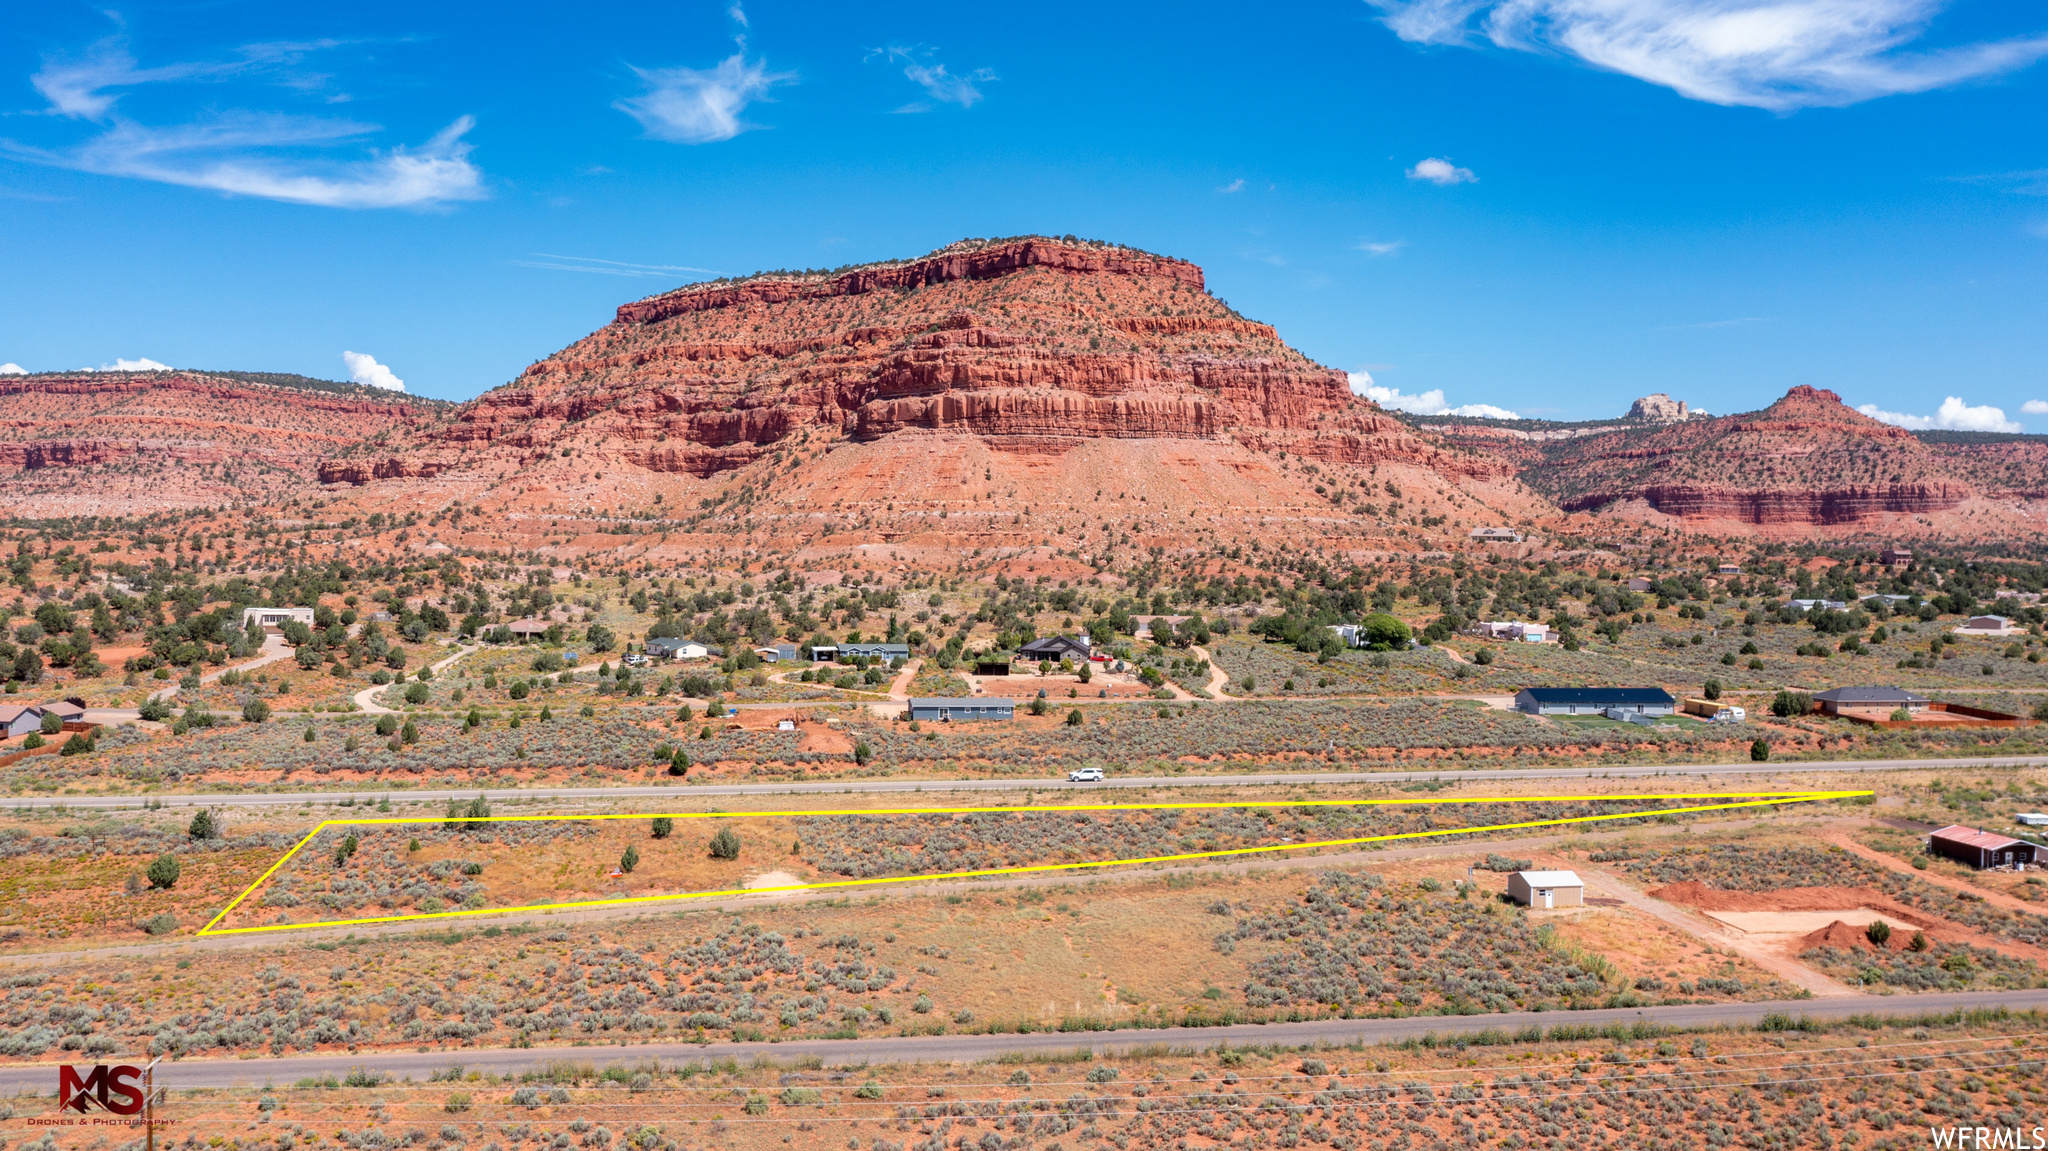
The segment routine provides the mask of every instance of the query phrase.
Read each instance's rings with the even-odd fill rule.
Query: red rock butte
[[[1339,469],[1353,488],[1376,469],[1429,489],[1426,502],[1472,484],[1503,510],[1469,509],[1485,523],[1534,507],[1499,456],[1440,446],[1351,393],[1344,373],[1319,365],[1209,294],[1195,264],[1113,245],[1037,237],[956,243],[924,257],[818,273],[770,273],[685,287],[620,306],[612,322],[431,426],[396,432],[334,455],[320,469],[326,483],[468,476],[493,486],[521,481],[524,496],[602,497],[594,479],[695,499],[690,481],[752,485],[792,512],[859,501],[916,505],[916,514],[977,510],[953,505],[995,498],[1032,505],[1095,503],[1105,490],[1146,504],[1222,515],[1347,518],[1333,501],[1338,475],[1304,473],[1304,466]]]

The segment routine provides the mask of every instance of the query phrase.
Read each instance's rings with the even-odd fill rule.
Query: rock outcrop
[[[823,273],[777,274],[689,286],[623,305],[610,324],[455,411],[450,419],[336,453],[320,469],[325,482],[359,484],[418,476],[549,483],[673,479],[768,485],[800,508],[845,499],[851,489],[789,462],[828,447],[860,449],[851,459],[890,459],[914,441],[934,472],[971,472],[979,484],[1007,471],[1019,478],[1018,500],[1093,501],[1105,445],[1129,460],[1159,459],[1167,472],[1221,466],[1241,477],[1272,474],[1272,500],[1298,499],[1327,512],[1332,488],[1295,465],[1401,469],[1449,484],[1472,482],[1515,488],[1507,461],[1417,432],[1350,392],[1347,377],[1289,348],[1271,326],[1242,318],[1205,291],[1202,270],[1191,263],[1110,245],[1030,238],[956,243],[922,258]],[[953,500],[963,481],[918,495],[924,475],[901,477],[891,492],[900,499]],[[1187,491],[1218,492],[1213,474]],[[1527,496],[1501,496],[1527,511]]]
[[[1888,513],[1914,514],[1953,510],[1975,493],[1948,462],[1908,431],[1876,421],[1847,408],[1833,392],[1799,385],[1763,411],[1552,442],[1543,463],[1525,470],[1525,478],[1568,510],[1590,510],[1637,499],[1658,513],[1688,519],[1717,519],[1757,525],[1840,525]]]
[[[1632,405],[1626,418],[1650,423],[1664,424],[1680,422],[1705,415],[1691,411],[1685,401],[1675,401],[1667,393],[1654,393],[1637,399]]]

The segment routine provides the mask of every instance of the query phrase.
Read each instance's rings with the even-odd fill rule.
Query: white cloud
[[[925,89],[935,99],[967,109],[984,97],[978,84],[999,79],[991,69],[981,68],[965,76],[951,75],[944,64],[928,67],[912,63],[904,69],[905,76]]]
[[[118,358],[111,364],[103,364],[97,369],[86,367],[77,370],[84,372],[100,371],[112,372],[171,371],[175,370],[168,365],[143,357],[133,360]]]
[[[0,363],[0,376],[13,375],[24,375],[29,374],[26,369],[17,364],[10,362],[5,363]]]
[[[349,371],[351,380],[355,383],[385,390],[404,392],[404,383],[386,366],[376,361],[371,355],[344,350],[342,357]]]
[[[1967,406],[1961,398],[1951,396],[1945,398],[1934,416],[1930,417],[1885,411],[1872,402],[1860,405],[1856,410],[1869,417],[1884,423],[1915,430],[1940,429],[1991,432],[2020,432],[2024,430],[2021,424],[2007,419],[2002,409],[1991,405]]]
[[[1502,48],[1565,53],[1594,66],[1663,86],[1695,100],[1778,110],[1850,104],[1887,95],[1925,91],[2022,68],[2048,54],[2048,37],[2034,36],[1916,52],[1906,51],[1947,4],[1947,0],[1366,0],[1384,13],[1387,26],[1406,41],[1433,44],[1468,44],[1476,31]]]
[[[1217,187],[1216,191],[1221,194],[1234,194],[1244,190],[1246,183],[1244,179],[1239,178],[1226,185]]]
[[[1406,240],[1386,241],[1388,242],[1362,241],[1355,245],[1356,249],[1374,256],[1388,256],[1406,246]]]
[[[293,62],[306,53],[334,43],[252,45],[241,49],[241,59],[222,63],[187,63],[140,69],[117,38],[94,45],[81,60],[49,59],[31,81],[50,105],[48,114],[105,125],[100,134],[70,148],[44,149],[0,139],[0,151],[31,163],[309,205],[348,208],[418,207],[484,197],[480,170],[468,160],[471,117],[460,117],[418,149],[396,147],[355,161],[325,161],[281,154],[283,150],[329,147],[366,137],[378,127],[346,120],[230,110],[185,124],[161,127],[144,124],[117,113],[118,89],[153,83],[217,79],[263,65]],[[306,77],[286,80],[287,85],[303,86]]]
[[[1465,183],[1475,183],[1479,180],[1472,170],[1457,166],[1445,159],[1432,157],[1421,161],[1406,171],[1410,179],[1427,181],[1442,186],[1450,186]]]
[[[2021,405],[2021,411],[2026,414],[2039,415],[2048,414],[2048,403],[2040,400],[2028,400]]]
[[[646,84],[649,91],[638,97],[616,101],[613,106],[635,118],[651,138],[680,143],[699,144],[728,140],[753,127],[739,118],[749,104],[764,97],[776,85],[796,81],[793,73],[769,73],[764,60],[751,62],[738,52],[709,70],[682,68],[633,70]]]
[[[1454,407],[1447,405],[1442,389],[1434,389],[1418,394],[1404,394],[1395,389],[1376,384],[1367,372],[1348,373],[1351,392],[1371,400],[1383,407],[1419,415],[1446,415],[1503,419],[1519,419],[1518,413],[1487,404],[1467,404]]]

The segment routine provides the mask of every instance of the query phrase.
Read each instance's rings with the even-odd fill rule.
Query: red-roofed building
[[[1957,825],[1952,825],[1930,833],[1928,840],[1929,852],[1958,860],[1978,869],[2034,864],[2036,844]]]

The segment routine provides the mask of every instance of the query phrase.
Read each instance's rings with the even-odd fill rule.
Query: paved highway
[[[1818,760],[1628,767],[1269,773],[1259,774],[1113,777],[1100,783],[1072,784],[1063,779],[947,780],[862,780],[759,784],[695,784],[684,782],[656,786],[420,789],[361,792],[267,792],[133,796],[80,796],[12,799],[13,808],[136,809],[147,801],[169,806],[290,806],[388,794],[393,800],[441,802],[483,794],[493,801],[564,799],[690,798],[753,795],[1061,791],[1086,792],[1164,787],[1246,787],[1278,785],[1632,778],[1718,778],[1812,772],[1878,772],[1926,768],[2033,767],[2048,765],[2048,755],[1940,759]]]
[[[1090,1033],[963,1035],[754,1043],[679,1044],[349,1053],[241,1060],[184,1060],[159,1064],[157,1082],[175,1089],[287,1086],[301,1078],[343,1074],[359,1067],[423,1081],[435,1070],[458,1064],[471,1071],[510,1075],[563,1059],[600,1065],[762,1055],[784,1060],[814,1053],[830,1064],[977,1061],[1008,1053],[1053,1053],[1088,1048],[1102,1055],[1150,1045],[1201,1047],[1260,1044],[1303,1045],[1396,1042],[1434,1032],[1440,1036],[1535,1025],[1631,1023],[1642,1019],[1685,1028],[1754,1024],[1771,1012],[1831,1020],[1862,1013],[1903,1015],[2000,1006],[2016,1011],[2048,1009],[2048,988],[2015,991],[1843,997],[1822,999],[1558,1012],[1321,1021],[1203,1028],[1173,1028]],[[0,1094],[55,1091],[56,1064],[0,1065]],[[105,1057],[105,1062],[147,1061],[132,1052]]]

